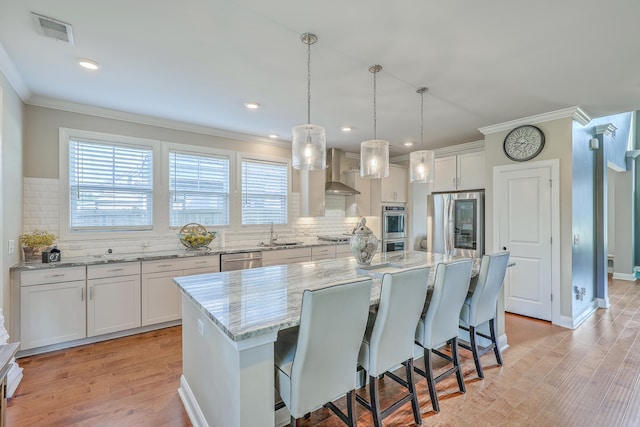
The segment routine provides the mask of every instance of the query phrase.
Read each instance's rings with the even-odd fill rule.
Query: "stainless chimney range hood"
[[[327,150],[326,160],[328,167],[326,171],[325,193],[332,195],[342,195],[347,196],[359,194],[361,193],[357,190],[348,186],[340,181],[340,157],[342,150],[335,148]]]

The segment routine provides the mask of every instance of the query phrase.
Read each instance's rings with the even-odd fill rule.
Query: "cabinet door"
[[[403,167],[392,165],[389,166],[389,177],[381,179],[381,201],[384,202],[405,203],[407,199],[407,185],[408,175],[407,170]]]
[[[474,152],[472,153],[462,154],[457,156],[458,183],[457,188],[459,190],[468,190],[485,189],[485,156],[484,152]]]
[[[86,337],[86,319],[85,280],[30,286],[24,286],[20,288],[21,302],[20,312],[21,330],[20,342],[22,350],[69,341]]]
[[[350,249],[350,245],[349,244],[345,244],[343,245],[336,245],[336,258],[338,259],[352,257],[353,255]]]
[[[444,191],[456,191],[457,175],[457,160],[456,156],[451,156],[449,157],[435,158],[434,180],[433,191],[439,192]]]
[[[142,324],[143,326],[181,319],[181,296],[178,286],[173,282],[173,278],[183,276],[183,270],[175,271],[142,274]]]
[[[345,197],[345,216],[367,216],[371,215],[371,179],[361,177],[358,171],[346,171],[345,176],[346,184],[359,191],[360,194]]]
[[[262,267],[277,265],[288,264],[299,262],[311,261],[312,249],[308,247],[306,248],[302,248],[284,249],[264,251],[262,253]]]
[[[87,311],[87,336],[94,336],[139,327],[141,323],[141,316],[140,275],[121,276],[111,278],[91,279],[87,281],[88,292]]]

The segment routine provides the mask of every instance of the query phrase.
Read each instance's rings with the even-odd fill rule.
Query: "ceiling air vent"
[[[74,45],[72,29],[71,25],[61,21],[32,12],[32,16],[35,22],[37,31],[44,36],[53,38]]]

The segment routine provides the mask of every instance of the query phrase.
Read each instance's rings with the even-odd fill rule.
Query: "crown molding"
[[[599,125],[595,127],[595,134],[598,135],[610,135],[615,133],[615,132],[618,128],[614,125],[610,123],[607,124]]]
[[[133,123],[146,125],[224,138],[249,142],[254,142],[287,148],[291,147],[291,142],[238,132],[231,131],[204,126],[132,113],[75,103],[46,97],[35,96],[30,98],[27,104],[35,106],[54,109],[104,118],[125,121]]]
[[[590,122],[591,118],[584,110],[576,106],[550,112],[527,117],[477,129],[483,134],[486,135],[513,129],[518,126],[530,124],[534,124],[567,118],[571,118],[584,126],[585,125]]]
[[[484,150],[485,143],[484,139],[472,142],[454,145],[435,149],[434,151],[436,157],[440,157],[450,155],[463,154],[469,152],[475,152]]]
[[[31,97],[31,92],[12,61],[5,50],[2,44],[0,42],[0,70],[4,75],[9,83],[13,88],[24,103]]]

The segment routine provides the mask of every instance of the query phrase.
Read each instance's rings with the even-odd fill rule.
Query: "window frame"
[[[222,229],[232,229],[235,215],[234,209],[235,209],[236,182],[234,169],[236,164],[235,159],[235,152],[227,150],[223,150],[199,146],[194,146],[183,144],[165,142],[163,145],[163,153],[166,160],[162,162],[161,167],[162,171],[161,174],[167,179],[163,179],[162,184],[166,189],[166,196],[164,210],[166,213],[166,226],[169,231],[173,233],[183,226],[172,226],[170,223],[170,187],[170,160],[171,152],[175,151],[196,156],[200,155],[204,156],[227,157],[229,164],[229,225],[206,225],[211,228]]]
[[[287,175],[286,206],[287,204],[287,222],[284,224],[274,224],[274,229],[285,230],[289,230],[291,226],[292,211],[291,206],[291,194],[292,182],[291,159],[273,156],[268,156],[242,152],[237,153],[236,172],[237,185],[236,188],[236,214],[232,218],[236,221],[233,225],[234,229],[239,230],[248,230],[263,229],[269,223],[263,224],[242,224],[242,163],[244,160],[251,161],[275,163],[284,165],[286,167]]]
[[[157,202],[158,198],[162,192],[161,186],[157,185],[161,180],[157,162],[162,162],[161,143],[155,140],[89,131],[65,128],[60,127],[59,132],[59,199],[60,237],[68,241],[106,238],[113,239],[143,237],[148,237],[158,234],[162,208]],[[151,149],[153,163],[152,176],[153,184],[151,194],[152,217],[151,226],[145,229],[122,229],[118,230],[106,229],[102,230],[98,229],[75,230],[70,227],[70,206],[69,147],[69,139],[78,139],[86,141],[125,146],[145,147]]]

